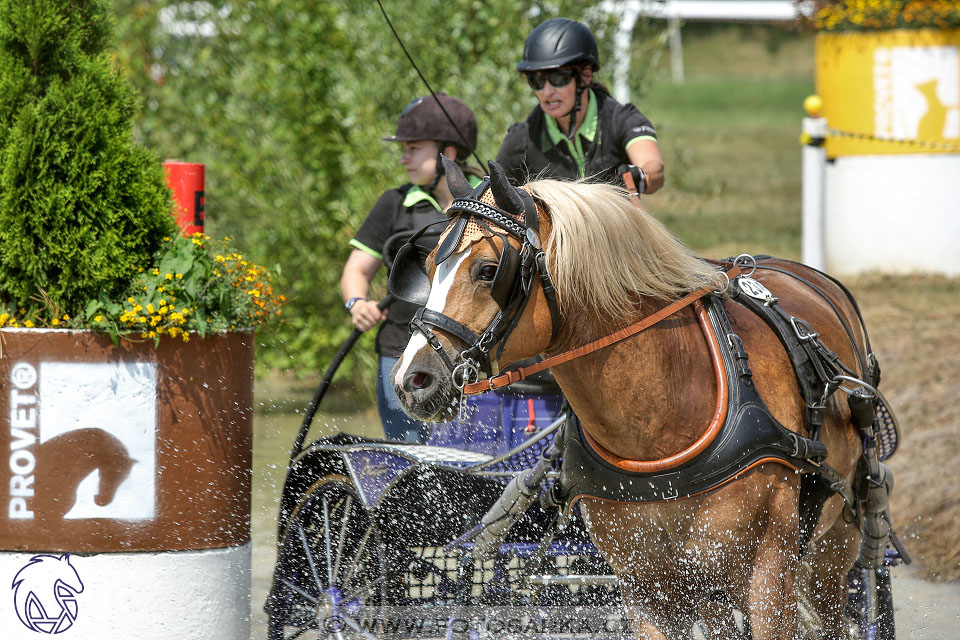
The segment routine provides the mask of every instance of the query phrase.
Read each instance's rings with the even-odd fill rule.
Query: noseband
[[[539,276],[551,315],[553,336],[557,331],[559,314],[555,291],[540,240],[536,203],[526,191],[516,189],[524,205],[523,224],[505,211],[479,200],[491,183],[487,178],[466,197],[455,199],[448,211],[451,218],[446,236],[436,250],[435,263],[439,265],[453,255],[460,243],[467,225],[471,220],[502,240],[497,270],[491,283],[491,295],[500,308],[489,325],[479,335],[448,315],[425,308],[431,286],[424,266],[428,252],[414,244],[426,228],[420,230],[398,254],[389,281],[390,292],[398,298],[420,306],[410,323],[411,332],[422,334],[450,371],[454,384],[459,388],[479,380],[481,372],[490,377],[499,374],[497,363],[503,352],[507,339],[516,327],[533,293],[535,276]],[[447,354],[432,329],[438,329],[459,339],[469,346],[461,352],[455,363]],[[519,252],[499,230],[521,242]],[[490,353],[496,347],[495,357],[491,359]]]

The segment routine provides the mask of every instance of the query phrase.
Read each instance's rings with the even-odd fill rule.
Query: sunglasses
[[[547,82],[555,88],[562,88],[568,85],[577,74],[577,71],[572,69],[555,69],[547,71],[535,71],[526,74],[527,81],[531,88],[537,91],[542,90]]]

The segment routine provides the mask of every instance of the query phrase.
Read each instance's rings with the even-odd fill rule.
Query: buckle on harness
[[[811,325],[806,321],[802,319],[790,316],[789,320],[797,338],[801,341],[810,341],[819,337],[819,333],[814,331]]]

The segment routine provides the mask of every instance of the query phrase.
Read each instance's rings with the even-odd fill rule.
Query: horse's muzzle
[[[391,378],[394,382],[394,388],[404,410],[410,417],[429,422],[437,422],[449,420],[455,417],[458,410],[459,393],[452,384],[450,373],[438,355],[430,349],[424,349],[416,355],[404,373],[400,384],[396,383],[397,368],[402,365],[402,360],[395,365]]]

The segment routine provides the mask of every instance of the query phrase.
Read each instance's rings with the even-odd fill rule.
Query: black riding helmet
[[[465,158],[472,153],[476,147],[478,130],[477,121],[473,112],[466,104],[441,92],[436,94],[436,99],[431,95],[416,98],[409,103],[399,117],[395,135],[382,138],[387,141],[402,141],[431,140],[455,146],[458,151],[458,158]]]
[[[590,63],[595,69],[599,68],[599,56],[596,41],[588,27],[576,21],[565,18],[551,18],[534,28],[525,41],[522,60],[517,64],[517,70],[524,72],[555,68],[574,63]]]

